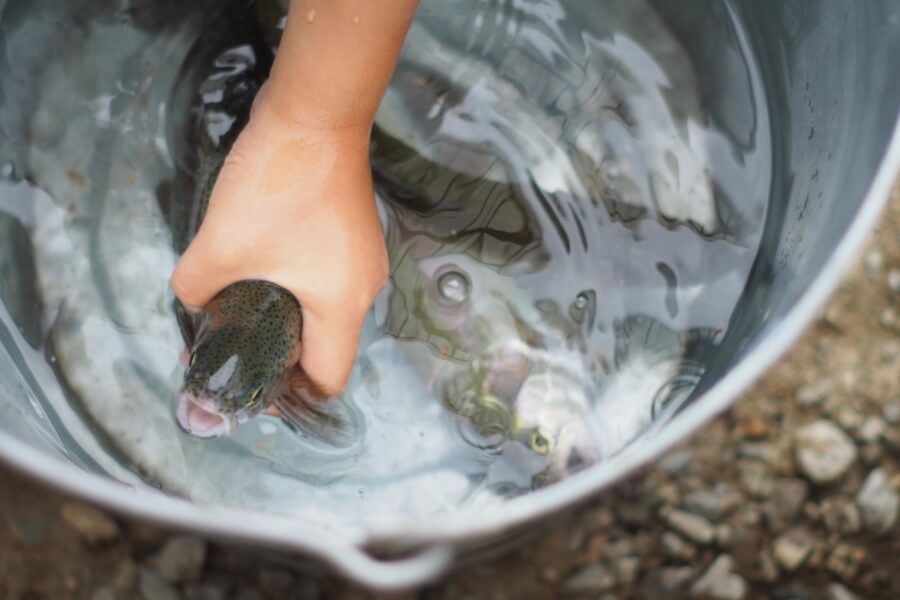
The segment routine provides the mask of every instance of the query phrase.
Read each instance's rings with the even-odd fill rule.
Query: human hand
[[[269,103],[265,88],[258,98],[247,126],[240,134],[224,164],[211,194],[209,207],[198,233],[177,265],[171,281],[174,292],[187,307],[200,308],[231,283],[248,279],[263,279],[278,284],[294,294],[302,306],[304,320],[300,364],[309,376],[326,392],[333,394],[344,389],[355,358],[361,324],[375,296],[386,281],[388,270],[384,238],[376,212],[368,155],[369,127],[365,124],[337,128],[321,127],[283,118]]]

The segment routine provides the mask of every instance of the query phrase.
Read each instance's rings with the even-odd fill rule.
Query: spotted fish
[[[338,403],[324,403],[327,397],[297,364],[300,352],[303,320],[301,306],[291,292],[261,279],[236,282],[217,294],[202,310],[193,313],[176,300],[175,310],[187,349],[186,371],[175,409],[176,422],[185,433],[197,438],[214,438],[234,432],[238,426],[273,406],[298,430],[338,446],[349,444],[347,422]],[[177,189],[193,188],[193,197],[181,200],[172,194],[166,207],[175,248],[182,252],[201,224],[216,177],[235,138],[248,119],[252,99],[261,84],[271,62],[270,50],[262,43],[232,46],[235,50],[212,54],[213,62],[198,60],[191,64],[206,64],[206,72],[194,74],[191,98],[193,121],[182,125],[188,132],[185,153],[188,157],[182,183]],[[222,115],[228,115],[229,127],[221,132]]]

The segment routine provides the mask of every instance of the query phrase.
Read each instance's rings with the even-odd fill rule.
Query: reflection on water
[[[740,85],[753,84],[737,110],[714,112],[697,90],[706,68],[701,58],[689,56],[649,3],[634,0],[494,2],[463,0],[423,2],[373,131],[372,164],[391,260],[391,278],[365,324],[358,362],[343,400],[361,411],[364,423],[353,445],[336,449],[294,432],[272,417],[258,417],[229,439],[201,442],[181,436],[172,418],[172,395],[179,382],[181,341],[170,307],[169,274],[189,234],[191,172],[198,154],[191,127],[203,126],[215,136],[228,132],[266,74],[282,17],[276,2],[206,3],[180,7],[87,0],[65,4],[47,1],[1,3],[0,163],[5,164],[0,191],[0,271],[3,303],[30,343],[50,357],[61,389],[75,411],[55,405],[63,426],[79,431],[88,454],[104,449],[153,483],[199,500],[287,513],[336,529],[486,506],[550,483],[623,450],[669,416],[697,384],[734,310],[759,243],[770,173],[768,121],[753,65],[726,13],[721,16],[722,44],[744,61]]]

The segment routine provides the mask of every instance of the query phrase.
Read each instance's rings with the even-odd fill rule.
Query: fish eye
[[[531,448],[537,453],[542,455],[547,453],[549,449],[549,441],[538,431],[534,431],[531,436]]]

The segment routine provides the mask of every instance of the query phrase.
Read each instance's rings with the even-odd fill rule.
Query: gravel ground
[[[427,589],[396,596],[374,596],[330,575],[294,571],[277,560],[108,515],[0,468],[0,599],[233,599],[413,597],[430,598],[541,598],[565,596],[599,598],[756,598],[849,600],[855,598],[900,598],[898,516],[900,472],[900,189],[897,185],[877,235],[823,315],[785,359],[729,411],[664,458],[572,514],[515,552],[459,570]]]

